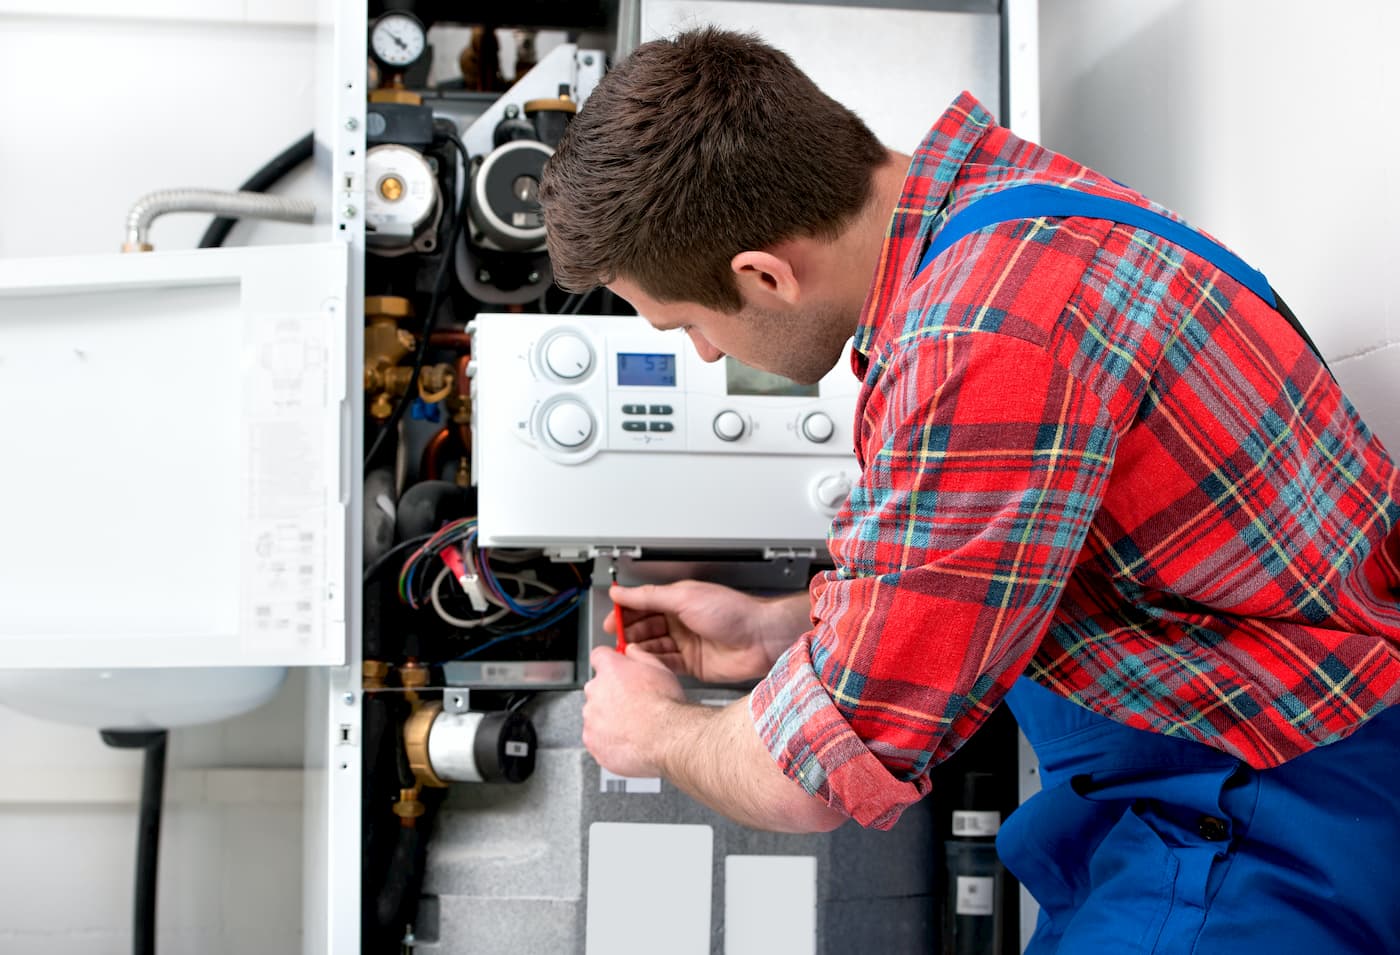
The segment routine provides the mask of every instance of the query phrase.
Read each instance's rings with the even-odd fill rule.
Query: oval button
[[[549,372],[564,380],[573,380],[583,377],[591,370],[593,357],[591,348],[585,340],[575,334],[562,334],[554,337],[546,344],[543,356],[544,364]]]
[[[829,440],[834,433],[834,424],[832,420],[827,414],[820,412],[814,412],[806,416],[802,421],[801,427],[803,436],[814,443],[823,443]]]
[[[575,401],[565,401],[554,405],[546,412],[543,423],[545,433],[551,441],[564,448],[576,448],[586,444],[593,434],[593,418],[587,408]]]
[[[723,411],[714,419],[713,428],[716,435],[724,441],[737,441],[745,432],[745,423],[743,418],[737,413],[733,411]]]

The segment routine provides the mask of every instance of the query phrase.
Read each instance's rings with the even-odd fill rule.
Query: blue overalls
[[[1042,907],[1027,955],[1218,955],[1400,955],[1400,706],[1378,715],[1346,739],[1262,771],[1204,744],[1133,729],[1104,718],[1022,677],[1006,699],[1039,758],[1042,790],[1011,815],[997,837],[998,854]],[[1260,274],[1202,235],[1145,208],[1054,186],[1013,187],[978,201],[942,227],[921,268],[959,238],[999,221],[1045,216],[1085,216],[1121,222],[1146,230],[1200,255],[1274,305],[1304,334]]]

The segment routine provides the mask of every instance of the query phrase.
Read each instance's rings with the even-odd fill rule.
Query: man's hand
[[[596,675],[585,685],[583,743],[602,767],[620,775],[634,777],[661,776],[661,748],[666,738],[666,727],[677,709],[685,706],[685,696],[676,676],[651,655],[631,647],[625,657],[609,647],[596,647],[589,658]]]
[[[808,626],[809,599],[805,591],[775,599],[760,598],[717,584],[682,580],[674,584],[610,588],[610,598],[624,608],[625,635],[629,645],[653,657],[674,672],[712,683],[741,682],[766,674],[776,659]],[[616,630],[610,616],[603,626],[608,633]]]

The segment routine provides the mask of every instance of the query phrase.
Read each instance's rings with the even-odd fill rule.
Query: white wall
[[[1395,156],[1400,145],[1400,73],[1393,61],[1394,38],[1400,35],[1400,8],[1390,0],[1364,0],[1342,5],[1293,0],[1043,0],[1041,6],[1042,142],[1139,189],[1214,234],[1267,276],[1306,326],[1365,418],[1393,452],[1400,452],[1400,323],[1394,274],[1400,252]]]
[[[122,240],[126,210],[143,192],[177,186],[232,188],[313,126],[315,77],[311,4],[268,0],[122,0],[0,0],[0,89],[6,90],[0,152],[0,257],[116,252]],[[305,680],[295,674],[274,702],[245,718],[172,733],[159,900],[159,938],[163,951],[225,953],[297,952],[302,946],[302,772]],[[129,951],[140,755],[104,748],[94,731],[41,722],[0,707],[0,846],[0,952],[33,955],[123,955]],[[193,248],[210,219],[189,215],[158,220],[151,235],[158,249]],[[285,224],[239,225],[229,243],[305,241],[307,227]],[[317,186],[306,172],[278,191],[314,196]]]

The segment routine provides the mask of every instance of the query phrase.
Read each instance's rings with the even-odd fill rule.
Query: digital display
[[[808,385],[800,384],[782,376],[753,368],[726,356],[726,391],[729,396],[768,396],[819,397],[818,383]]]
[[[618,386],[661,387],[676,387],[676,355],[667,353],[618,353],[617,360]]]

